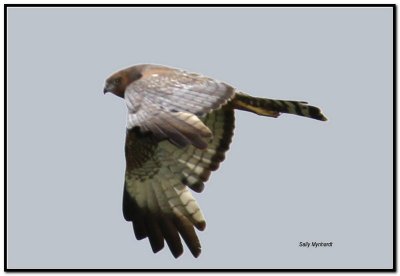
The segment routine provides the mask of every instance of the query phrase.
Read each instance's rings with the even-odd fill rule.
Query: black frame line
[[[396,25],[397,21],[396,4],[4,4],[4,154],[4,246],[4,271],[7,272],[397,272],[397,189],[396,185],[397,181],[397,173],[396,169],[397,157],[397,97],[396,93],[397,89],[396,71],[397,65],[397,30]],[[356,269],[340,268],[308,269],[310,268],[302,269],[298,268],[292,269],[285,268],[279,269],[228,269],[230,268],[222,269],[121,269],[101,269],[97,268],[89,269],[12,269],[7,267],[7,63],[7,8],[17,8],[19,7],[23,8],[30,7],[74,7],[78,8],[89,7],[93,8],[100,7],[189,7],[206,7],[210,8],[223,7],[230,7],[241,8],[248,7],[252,8],[257,7],[316,7],[325,8],[334,7],[339,8],[358,7],[391,7],[393,11],[393,111],[394,109],[393,118],[393,146],[394,150],[393,161],[393,175],[394,179],[393,188],[393,268],[389,269],[366,269],[362,268]]]

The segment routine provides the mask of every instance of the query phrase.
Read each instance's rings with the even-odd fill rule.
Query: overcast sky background
[[[393,67],[392,8],[54,8],[8,8],[8,268],[392,268],[393,164]],[[122,216],[122,194],[125,165],[124,148],[126,113],[125,102],[110,94],[103,96],[104,80],[114,71],[139,63],[158,63],[201,73],[224,81],[252,95],[280,99],[303,100],[320,107],[330,121],[324,122],[287,115],[274,119],[236,111],[236,128],[230,151],[218,171],[214,172],[201,194],[195,194],[207,220],[207,230],[198,233],[202,246],[202,254],[195,260],[186,247],[183,256],[175,260],[167,248],[154,255],[147,239],[136,242],[131,226]],[[300,248],[299,242],[333,242],[333,248]]]

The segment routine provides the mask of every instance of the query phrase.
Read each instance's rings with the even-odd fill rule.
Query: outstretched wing
[[[206,226],[205,220],[198,204],[192,195],[188,187],[197,192],[201,192],[204,188],[204,182],[208,180],[211,171],[216,170],[225,157],[225,152],[229,149],[234,127],[234,112],[230,104],[208,114],[201,119],[214,135],[206,140],[207,149],[203,150],[197,148],[192,145],[182,148],[178,148],[167,140],[161,142],[151,133],[143,133],[136,128],[127,130],[126,144],[125,149],[127,166],[126,171],[123,204],[123,212],[126,220],[132,221],[135,235],[138,240],[148,237],[153,251],[157,252],[164,247],[164,240],[166,241],[173,255],[177,257],[182,254],[183,249],[180,237],[181,236],[193,255],[197,257],[201,251],[200,243],[194,228],[202,231]]]
[[[204,139],[211,137],[212,134],[209,128],[203,124],[199,117],[203,116],[211,111],[219,108],[235,95],[234,89],[230,86],[226,84],[198,74],[190,73],[177,69],[166,68],[162,66],[148,65],[139,78],[128,85],[125,91],[125,98],[128,109],[128,121],[127,125],[128,129],[138,126],[142,132],[152,132],[154,136],[160,139],[168,139],[176,145],[182,147],[191,144],[199,148],[205,149],[207,145]]]

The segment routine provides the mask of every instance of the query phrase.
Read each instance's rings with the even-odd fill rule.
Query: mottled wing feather
[[[166,138],[176,145],[182,147],[191,144],[199,148],[205,148],[204,139],[211,136],[211,132],[202,122],[199,118],[219,108],[233,98],[235,93],[232,87],[222,82],[217,81],[201,75],[190,73],[177,69],[161,70],[163,67],[155,67],[159,70],[153,69],[154,73],[147,73],[143,75],[141,79],[135,81],[128,85],[125,92],[125,98],[128,109],[128,118],[127,129],[137,126],[144,132],[148,131],[152,133],[161,140]]]
[[[136,238],[141,239],[148,237],[153,250],[157,252],[163,248],[165,240],[174,256],[177,257],[182,254],[183,248],[179,235],[183,238],[193,255],[197,257],[201,251],[200,243],[195,232],[194,227],[202,231],[205,227],[205,220],[198,204],[187,187],[200,192],[204,187],[204,183],[209,177],[211,171],[217,169],[229,147],[233,133],[234,123],[233,110],[229,104],[218,110],[210,113],[201,120],[210,128],[214,135],[206,140],[207,144],[207,150],[201,150],[191,145],[183,148],[178,148],[166,140],[161,142],[151,133],[142,133],[136,128],[127,131],[126,146],[126,156],[127,166],[125,178],[125,186],[123,208],[125,220],[132,221]]]
[[[176,162],[184,165],[184,167],[176,165],[170,168],[173,171],[181,174],[183,183],[187,185],[193,190],[200,193],[204,188],[204,182],[207,181],[211,172],[219,168],[219,163],[223,161],[225,157],[225,153],[228,149],[233,135],[234,123],[234,110],[228,105],[219,110],[208,114],[203,120],[210,129],[212,129],[213,137],[207,139],[207,149],[202,150],[192,146],[187,147],[184,149],[176,149],[171,143],[165,142],[159,144]]]

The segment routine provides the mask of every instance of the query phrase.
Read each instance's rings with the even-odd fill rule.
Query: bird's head
[[[107,78],[103,92],[105,93],[110,92],[119,97],[124,98],[124,95],[126,87],[132,82],[136,80],[141,78],[141,74],[139,69],[135,66],[134,66],[119,71],[113,74],[108,78]]]

